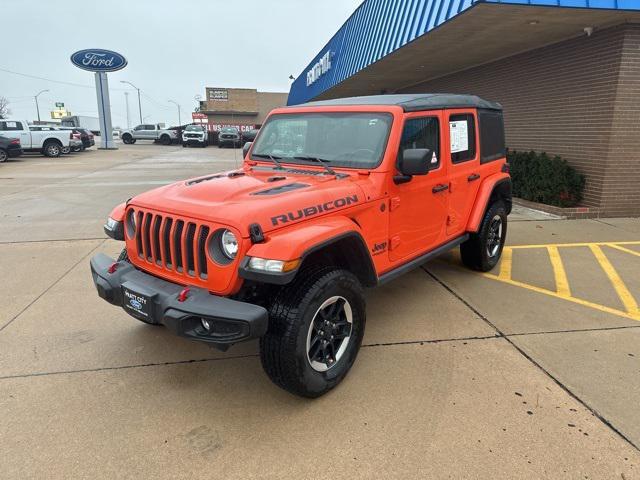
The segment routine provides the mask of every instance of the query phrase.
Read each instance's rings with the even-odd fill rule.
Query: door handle
[[[468,178],[468,182],[471,182],[479,179],[480,177],[480,175],[476,173],[469,175]]]
[[[449,186],[445,184],[439,184],[432,188],[432,193],[439,193],[445,191],[449,189]]]

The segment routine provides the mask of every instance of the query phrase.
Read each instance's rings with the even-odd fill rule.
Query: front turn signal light
[[[249,262],[249,267],[251,270],[272,273],[283,273],[295,270],[300,265],[300,259],[287,261],[267,259],[256,257],[252,257]]]

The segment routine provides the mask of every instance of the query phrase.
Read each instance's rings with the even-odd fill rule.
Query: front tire
[[[3,149],[0,149],[0,163],[7,161],[8,157],[8,156],[7,152]]]
[[[126,134],[122,136],[122,141],[123,143],[128,145],[133,143],[133,139],[131,135],[130,134]]]
[[[59,157],[62,149],[60,144],[54,141],[50,141],[44,144],[43,151],[44,155],[51,158],[55,157]]]
[[[331,267],[319,267],[301,272],[291,285],[281,288],[271,306],[268,332],[260,339],[260,355],[263,368],[272,381],[277,385],[293,394],[313,398],[321,396],[336,386],[346,375],[355,361],[363,338],[366,320],[365,303],[362,288],[357,278],[351,272]]]
[[[471,235],[469,239],[460,245],[460,249],[462,261],[468,267],[474,270],[485,272],[494,268],[499,260],[505,243],[507,230],[507,214],[505,206],[502,201],[495,201],[487,210],[477,233]]]

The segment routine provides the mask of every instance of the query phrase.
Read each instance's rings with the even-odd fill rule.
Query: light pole
[[[120,82],[123,83],[130,85],[132,87],[137,90],[139,107],[139,112],[140,122],[142,125],[143,121],[141,106],[141,98],[140,89],[134,85],[130,82],[121,80]]]
[[[124,93],[125,97],[126,107],[127,129],[129,129],[131,128],[130,123],[130,114],[128,98],[129,92],[125,91]]]
[[[47,90],[43,90],[36,94],[34,97],[36,105],[37,112],[38,122],[40,122],[40,115],[38,101],[38,96],[42,94],[42,93],[49,92],[48,88]]]
[[[178,126],[181,126],[181,109],[180,105],[176,102],[172,100],[168,100],[169,103],[172,103],[176,105],[178,110],[178,117],[179,123],[178,121]]]

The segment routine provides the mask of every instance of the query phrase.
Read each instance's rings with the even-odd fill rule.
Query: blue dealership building
[[[587,177],[583,211],[585,216],[640,216],[640,32],[640,0],[365,0],[297,77],[291,87],[287,103],[294,105],[314,100],[385,93],[437,92],[469,93],[502,103],[505,110],[507,147],[516,150],[532,150],[560,155]]]

